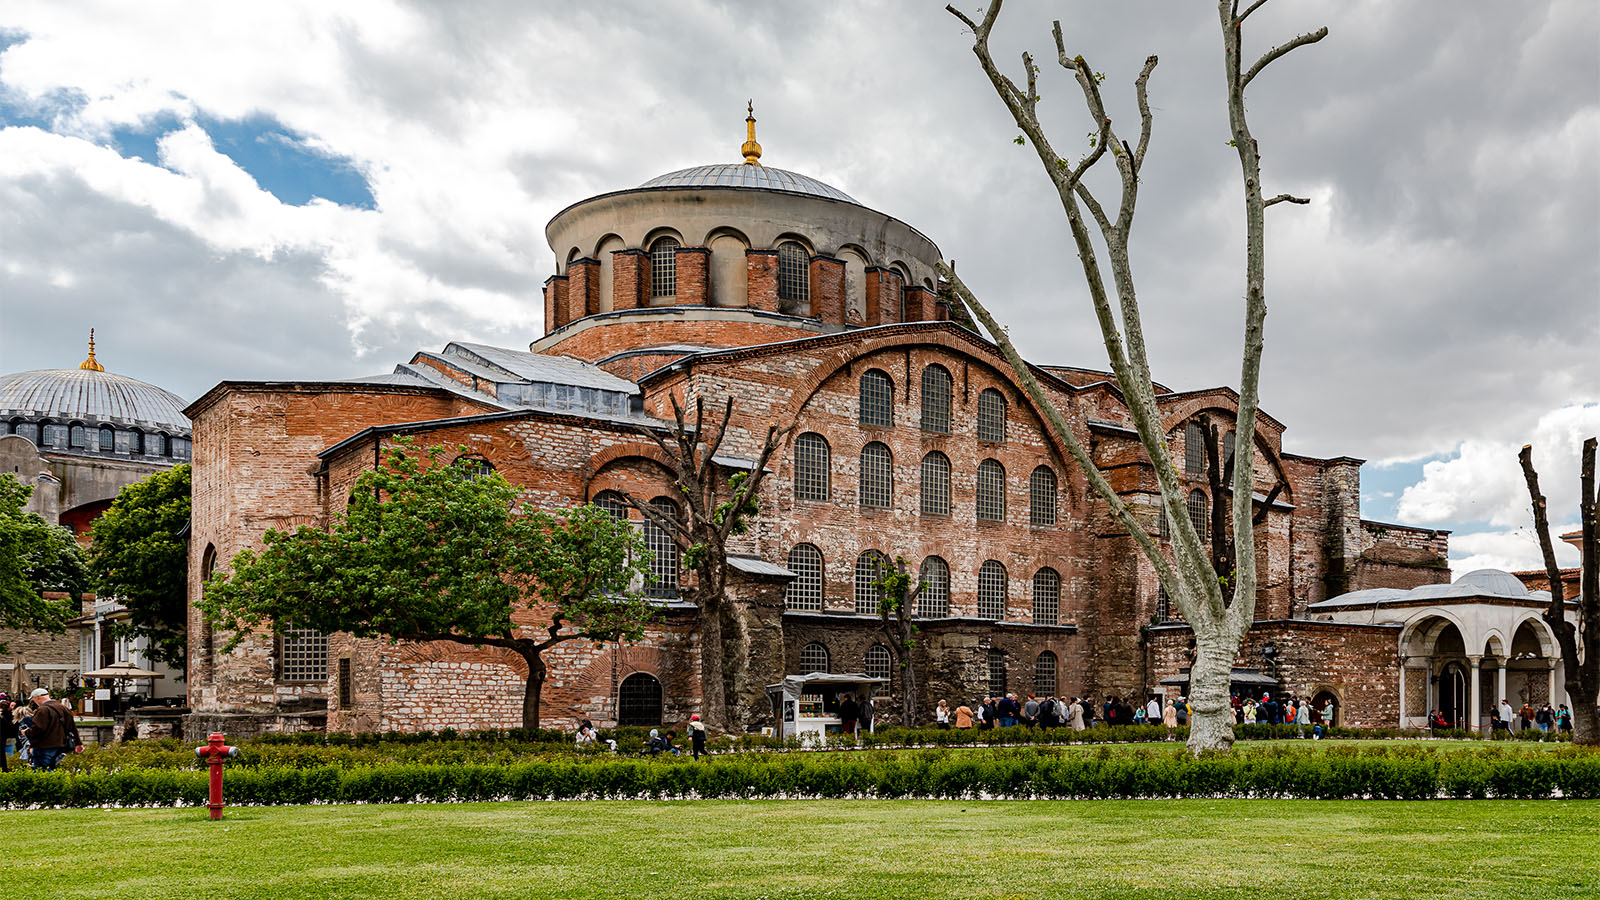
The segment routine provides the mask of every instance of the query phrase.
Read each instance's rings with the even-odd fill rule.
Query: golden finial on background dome
[[[91,328],[89,338],[89,348],[87,358],[78,366],[82,370],[104,372],[105,368],[96,360],[94,346],[95,346],[94,333],[94,329]]]
[[[756,120],[753,114],[753,98],[747,106],[747,141],[742,145],[741,152],[744,157],[744,164],[760,166],[759,158],[762,154],[761,145],[755,140],[755,124]]]

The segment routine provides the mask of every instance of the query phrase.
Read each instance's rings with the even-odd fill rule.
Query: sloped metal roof
[[[777,191],[800,194],[853,203],[857,203],[854,199],[838,189],[811,177],[790,171],[763,165],[753,165],[742,163],[697,166],[678,170],[654,177],[640,185],[640,189],[655,188],[734,188]]]
[[[162,388],[121,375],[85,369],[54,369],[32,371],[0,376],[0,417],[56,418],[135,424],[189,435],[191,422],[182,412],[187,403],[179,396]]]
[[[595,365],[566,357],[538,354],[466,342],[451,342],[441,354],[447,358],[462,355],[451,351],[465,351],[465,358],[470,362],[474,356],[480,362],[499,369],[515,377],[506,380],[521,380],[578,386],[636,395],[640,390],[637,384],[614,375]]]

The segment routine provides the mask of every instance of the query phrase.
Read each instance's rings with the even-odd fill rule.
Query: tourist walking
[[[1533,726],[1535,712],[1530,702],[1525,702],[1519,713],[1519,730],[1527,730]]]
[[[697,760],[706,753],[707,730],[699,714],[692,714],[688,728],[691,741],[691,750],[693,758]]]
[[[1298,728],[1298,732],[1297,737],[1303,739],[1305,736],[1306,727],[1311,724],[1311,706],[1309,701],[1302,700],[1299,704],[1296,710],[1295,722]]]
[[[1068,706],[1068,725],[1074,732],[1083,732],[1087,728],[1084,718],[1084,708],[1079,698],[1074,698],[1073,702]]]
[[[1544,703],[1535,714],[1535,722],[1540,731],[1547,734],[1551,732],[1554,726],[1555,714],[1553,709],[1549,703]]]
[[[18,736],[18,730],[12,718],[13,709],[9,696],[0,691],[0,772],[9,771],[9,758],[14,751]]]
[[[34,708],[31,726],[27,734],[30,746],[33,766],[36,770],[49,771],[54,769],[67,751],[81,752],[82,748],[71,710],[63,702],[52,700],[47,689],[37,688],[30,694],[30,702]]]
[[[1162,715],[1162,708],[1157,696],[1152,694],[1145,708],[1145,718],[1148,723],[1153,724],[1161,719]]]
[[[1503,698],[1500,702],[1498,710],[1500,719],[1504,728],[1509,732],[1513,729],[1513,717],[1514,713],[1507,700]]]
[[[973,727],[974,719],[974,714],[972,709],[966,704],[962,704],[954,710],[954,727],[958,729],[969,729]]]
[[[1162,713],[1161,719],[1162,723],[1167,729],[1167,736],[1166,740],[1171,741],[1175,739],[1175,730],[1178,723],[1176,707],[1170,699],[1165,704]]]
[[[1557,730],[1562,733],[1570,733],[1572,729],[1572,715],[1571,711],[1566,704],[1561,704],[1559,709],[1556,714]]]
[[[839,707],[839,716],[841,720],[841,729],[843,734],[854,735],[861,710],[852,694],[846,694]]]
[[[873,721],[875,713],[874,699],[868,696],[863,698],[859,708],[859,732],[871,733],[873,729]]]

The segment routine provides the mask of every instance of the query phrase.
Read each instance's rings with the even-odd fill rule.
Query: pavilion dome
[[[125,423],[157,428],[170,433],[187,435],[191,429],[190,421],[181,412],[187,404],[180,396],[161,388],[129,377],[107,372],[81,368],[36,370],[0,376],[0,419],[21,418],[31,420],[51,419]]]
[[[652,178],[640,185],[639,189],[665,189],[724,188],[773,191],[817,197],[855,204],[855,200],[839,189],[806,175],[765,165],[741,163],[729,163],[697,166],[669,172]]]
[[[1453,584],[1457,586],[1470,586],[1479,594],[1508,597],[1528,597],[1529,591],[1521,580],[1507,572],[1497,569],[1480,569],[1461,575]]]

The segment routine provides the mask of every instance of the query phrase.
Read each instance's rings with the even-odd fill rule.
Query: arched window
[[[979,394],[977,409],[977,437],[981,440],[997,442],[1004,442],[1006,438],[1006,421],[1007,403],[1001,392],[993,388],[987,388]]]
[[[809,255],[804,247],[796,241],[783,242],[779,247],[778,297],[782,300],[799,301],[804,302],[809,301]]]
[[[925,456],[921,465],[921,479],[920,512],[926,515],[949,515],[951,510],[951,489],[950,485],[951,465],[947,456],[939,451],[932,451]]]
[[[1202,428],[1198,422],[1190,421],[1185,428],[1185,472],[1191,476],[1204,476],[1206,458]]]
[[[70,447],[74,449],[86,449],[87,443],[86,428],[81,424],[74,423],[70,427]]]
[[[1053,470],[1046,466],[1039,466],[1030,474],[1029,495],[1029,521],[1032,526],[1052,526],[1056,524],[1057,514],[1057,479]]]
[[[1171,599],[1164,585],[1158,584],[1157,605],[1157,610],[1156,614],[1159,621],[1164,622],[1174,620]]]
[[[1005,469],[997,460],[985,459],[978,465],[976,483],[976,516],[978,520],[995,521],[1005,521]]]
[[[115,433],[114,429],[108,426],[102,426],[99,430],[98,438],[99,450],[102,452],[112,452],[115,445]]]
[[[888,567],[887,558],[878,550],[870,549],[859,555],[855,568],[855,612],[859,615],[878,616],[882,594],[878,581]]]
[[[860,380],[859,397],[859,422],[864,425],[883,426],[893,426],[893,383],[889,376],[881,370],[872,369],[864,373]]]
[[[1033,576],[1033,621],[1037,624],[1058,624],[1060,601],[1060,577],[1057,571],[1049,567],[1043,567]]]
[[[652,297],[671,297],[677,294],[677,277],[676,258],[680,243],[673,237],[660,237],[651,246],[651,276],[650,285]]]
[[[658,679],[648,673],[636,672],[623,679],[618,688],[617,719],[620,727],[649,727],[661,725],[663,720],[662,686]]]
[[[827,649],[822,643],[812,642],[804,646],[800,652],[798,662],[799,674],[808,674],[814,672],[826,673],[831,671],[830,666],[830,655]]]
[[[816,433],[805,433],[796,438],[794,457],[795,493],[798,499],[824,501],[829,500],[830,474],[830,449],[825,439]]]
[[[12,432],[27,439],[37,447],[40,446],[40,432],[38,424],[19,420],[13,420],[12,427]]]
[[[1157,534],[1160,539],[1167,539],[1170,537],[1170,522],[1167,513],[1164,499],[1159,499],[1157,509]]]
[[[595,496],[591,502],[595,506],[605,511],[618,519],[628,519],[627,505],[620,493],[613,490],[604,490]]]
[[[1052,696],[1057,692],[1057,657],[1052,651],[1043,651],[1036,659],[1034,674],[1034,694],[1041,698]]]
[[[57,449],[65,449],[68,444],[68,429],[67,425],[46,421],[41,422],[42,440],[42,446]]]
[[[921,428],[925,431],[947,434],[951,432],[951,409],[953,380],[949,371],[941,365],[933,364],[924,368],[921,377]]]
[[[892,502],[893,467],[892,455],[886,444],[872,441],[863,448],[860,459],[859,504],[864,507],[889,508]]]
[[[1005,654],[999,649],[989,649],[987,653],[988,675],[988,695],[993,696],[1004,696],[1007,692],[1007,678]]]
[[[1004,566],[998,561],[990,560],[983,563],[979,571],[977,601],[977,614],[979,618],[999,620],[1004,618],[1008,603],[1007,575]]]
[[[648,596],[664,599],[676,598],[678,594],[679,576],[679,549],[672,535],[647,518],[644,523],[644,536],[646,545],[652,554],[650,573],[654,580],[645,588]],[[678,515],[677,505],[671,499],[663,497],[651,501],[650,505],[667,517],[675,520]]]
[[[915,615],[925,618],[941,618],[949,615],[950,573],[949,565],[939,556],[929,556],[922,562],[919,572],[919,580],[925,584],[917,599]]]
[[[890,679],[892,671],[893,663],[891,652],[887,647],[881,644],[874,644],[866,650],[863,671],[868,677]]]
[[[144,451],[146,455],[153,456],[162,456],[166,455],[166,446],[167,436],[163,433],[157,433],[146,434]]]
[[[1232,464],[1235,454],[1235,448],[1236,432],[1231,430],[1224,435],[1222,451],[1224,471]]]
[[[787,566],[797,577],[789,584],[786,594],[786,607],[796,610],[821,610],[823,606],[823,558],[819,549],[812,544],[803,543],[795,546],[788,554]]]
[[[1190,520],[1201,540],[1210,540],[1210,512],[1208,500],[1205,493],[1197,489],[1189,494],[1187,500],[1187,509]]]
[[[495,473],[495,469],[493,465],[483,458],[474,456],[462,456],[453,461],[453,467],[457,475],[468,481],[475,481],[489,477]]]

